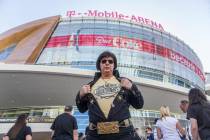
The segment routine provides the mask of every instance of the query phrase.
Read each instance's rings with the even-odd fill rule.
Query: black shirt
[[[32,137],[32,132],[30,127],[29,126],[25,126],[22,128],[21,129],[17,135],[15,139],[9,139],[12,140],[25,140],[25,139],[27,135],[31,135]],[[10,132],[8,132],[8,136],[10,136]]]
[[[64,114],[59,115],[54,121],[51,127],[52,130],[54,130],[54,133],[53,138],[57,138],[65,136],[71,137],[69,138],[73,139],[73,130],[74,130],[78,129],[77,122],[74,116],[71,115],[67,113],[62,113]]]
[[[208,138],[206,137],[210,137],[210,104],[202,105],[198,103],[197,104],[193,104],[189,106],[187,113],[187,117],[188,119],[193,118],[197,120],[197,122],[199,134],[202,140]]]

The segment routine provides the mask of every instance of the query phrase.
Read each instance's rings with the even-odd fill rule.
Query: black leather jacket
[[[80,98],[79,92],[77,95],[76,100],[76,104],[78,108],[81,113],[86,112],[88,109],[89,111],[89,121],[95,124],[97,124],[97,122],[119,121],[121,121],[130,118],[129,106],[131,105],[135,108],[137,109],[141,109],[143,107],[144,101],[140,91],[139,91],[137,87],[133,82],[132,84],[132,88],[129,90],[122,88],[121,89],[115,98],[113,102],[114,106],[112,107],[111,108],[109,113],[108,118],[105,117],[98,104],[98,103],[95,98],[91,93],[86,94],[84,97]],[[101,76],[101,73],[96,73],[94,79],[94,80],[89,83],[91,87],[94,85]],[[121,80],[121,76],[120,78],[118,72],[114,72],[114,76],[119,80],[119,83]]]

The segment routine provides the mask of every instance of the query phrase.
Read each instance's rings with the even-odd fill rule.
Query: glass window
[[[1,51],[0,52],[0,61],[5,60],[12,52],[16,46],[17,45],[12,45],[12,46],[5,49]]]
[[[115,53],[118,59],[119,67],[120,72],[127,75],[142,77],[154,80],[163,81],[164,72],[180,76],[185,79],[192,81],[197,84],[202,85],[204,84],[194,72],[185,66],[166,57],[168,48],[177,52],[185,52],[181,54],[192,60],[199,63],[192,50],[188,49],[186,44],[170,34],[162,32],[137,24],[127,22],[114,20],[93,19],[73,20],[63,23],[61,22],[55,31],[52,37],[60,39],[51,42],[49,40],[48,44],[53,45],[45,48],[37,61],[37,64],[55,65],[72,67],[77,68],[95,70],[95,62],[99,53],[105,50],[109,50]],[[186,82],[182,79],[181,80],[184,84],[175,77],[169,78],[169,82],[177,85],[184,86]],[[187,53],[191,51],[191,54]]]

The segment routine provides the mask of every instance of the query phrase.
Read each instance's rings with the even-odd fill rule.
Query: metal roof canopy
[[[94,71],[75,69],[64,67],[53,66],[31,65],[4,64],[0,64],[0,109],[15,107],[34,106],[50,106],[70,104],[75,105],[75,98],[77,93],[82,85],[87,83],[93,79]],[[179,105],[180,100],[187,98],[187,94],[188,90],[184,88],[170,84],[142,78],[128,77],[136,83],[143,95],[145,103],[143,109],[155,110],[159,110],[161,105],[168,105],[172,112],[180,112]]]

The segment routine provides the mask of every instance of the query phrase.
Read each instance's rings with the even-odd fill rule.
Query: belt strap
[[[89,130],[96,130],[97,128],[97,126],[93,123],[90,122],[89,125]]]
[[[130,119],[129,118],[122,121],[119,122],[119,127],[127,127],[131,125],[132,125],[132,123]]]

